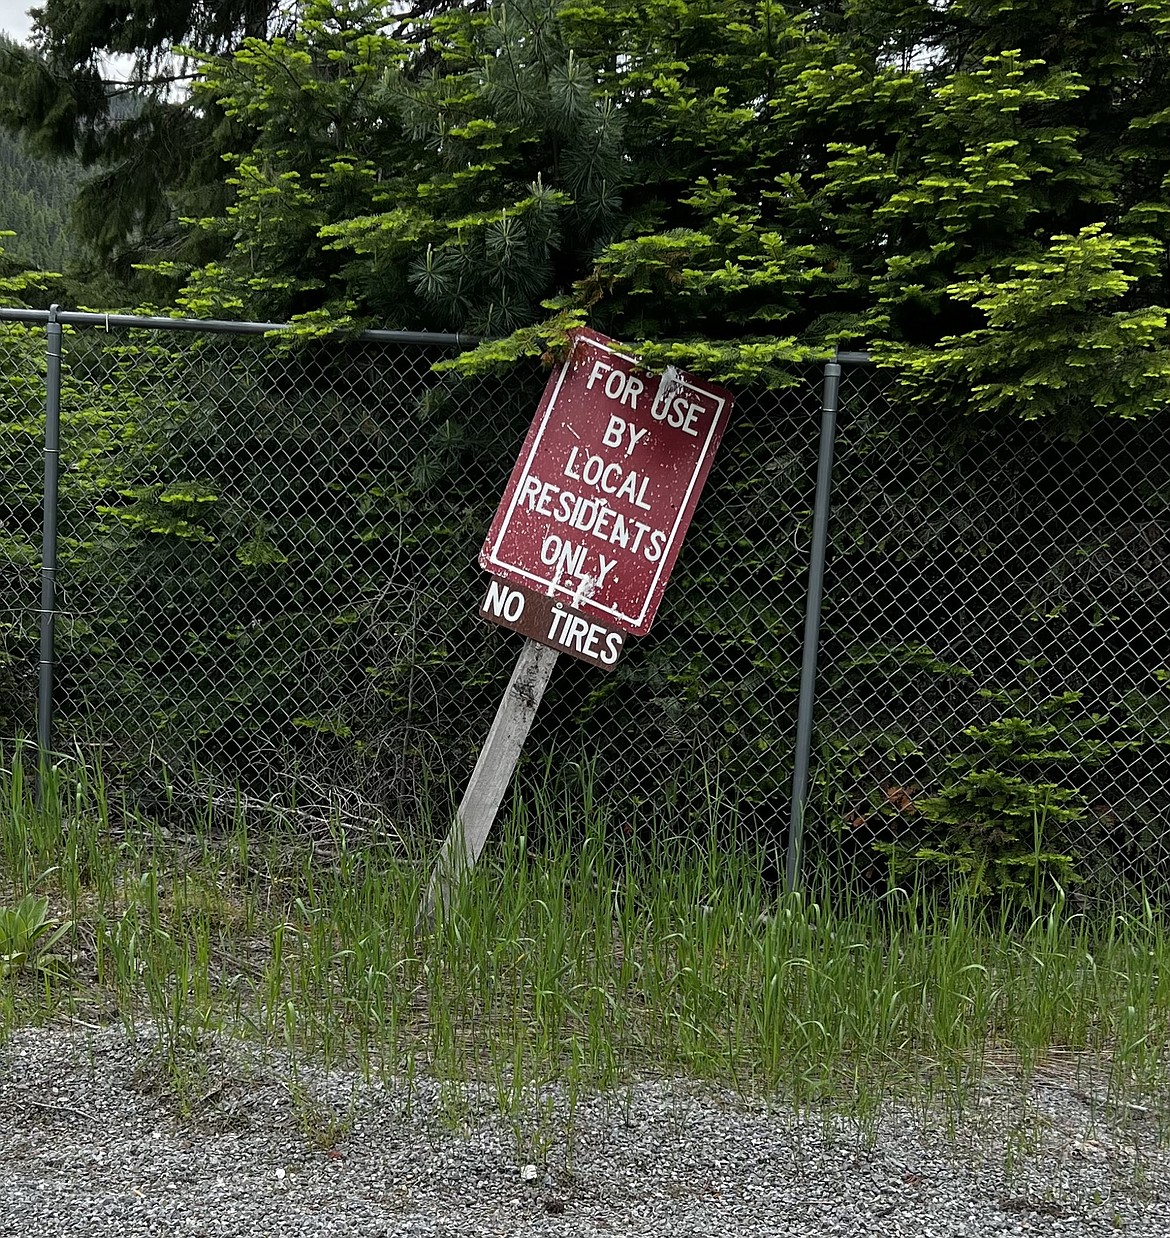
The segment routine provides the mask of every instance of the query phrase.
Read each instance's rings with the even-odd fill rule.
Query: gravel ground
[[[419,1079],[367,1084],[348,1074],[289,1072],[246,1045],[210,1040],[186,1080],[195,1112],[183,1118],[151,1036],[77,1027],[17,1030],[0,1050],[0,1235],[76,1236],[217,1235],[418,1235],[655,1235],[882,1235],[927,1238],[1003,1235],[1128,1235],[1163,1238],[1170,1234],[1170,1169],[1154,1118],[1138,1108],[1111,1114],[1091,1094],[1057,1078],[1035,1081],[1027,1098],[1007,1084],[986,1087],[954,1126],[891,1106],[867,1133],[845,1119],[811,1118],[682,1082],[647,1082],[578,1100],[570,1134],[562,1094],[537,1097],[517,1123],[501,1113],[490,1089],[467,1090]]]

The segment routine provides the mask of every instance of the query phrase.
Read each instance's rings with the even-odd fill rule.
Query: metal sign
[[[478,612],[482,618],[516,631],[537,642],[585,661],[605,671],[613,670],[623,649],[626,634],[598,622],[572,607],[547,595],[494,579]]]
[[[568,606],[587,621],[638,636],[648,633],[732,409],[731,393],[671,368],[661,377],[646,374],[608,338],[582,328],[575,333],[567,360],[549,381],[480,554],[480,565],[493,576]]]

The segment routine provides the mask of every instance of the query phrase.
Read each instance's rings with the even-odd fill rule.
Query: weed
[[[53,948],[65,938],[72,928],[71,922],[58,923],[49,916],[49,898],[28,893],[12,907],[0,907],[0,978],[29,967],[45,973],[56,969],[64,962],[62,957],[53,953]]]

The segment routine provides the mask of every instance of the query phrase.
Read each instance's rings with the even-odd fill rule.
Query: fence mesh
[[[951,869],[989,885],[1034,880],[1037,868],[1084,896],[1161,883],[1170,869],[1164,826],[1170,785],[1170,700],[1166,685],[1170,648],[1162,615],[1170,562],[1166,502],[1170,494],[1169,419],[1161,415],[1139,422],[1106,420],[1058,428],[1028,422],[991,426],[960,420],[947,410],[909,412],[890,405],[874,372],[857,368],[845,376],[834,479],[834,516],[826,584],[818,723],[818,779],[810,812],[815,864],[874,889],[887,882],[890,871]]]
[[[407,832],[445,832],[522,640],[475,616],[485,583],[476,554],[539,397],[544,372],[472,381],[433,372],[441,349],[314,341],[286,347],[266,338],[67,328],[64,344],[57,704],[57,745],[97,747],[140,808],[158,812],[179,799],[284,808]],[[817,394],[811,381],[793,395],[743,400],[653,632],[608,677],[562,658],[526,751],[520,786],[552,795],[589,793],[628,835],[642,829],[753,831],[783,845],[810,498],[814,480]],[[9,686],[9,711],[30,726],[39,520],[43,381],[30,385],[20,421],[12,395],[0,434],[5,472],[22,478],[21,580],[4,602],[20,630],[9,641],[22,687]],[[35,373],[44,336],[9,329]]]
[[[44,398],[46,365],[43,329],[3,324],[0,331],[0,570],[0,733],[26,730],[34,724],[36,691],[34,646],[31,641],[39,601],[40,532],[43,491]]]
[[[484,584],[475,556],[544,383],[539,368],[505,379],[464,380],[432,369],[442,350],[384,344],[69,328],[64,341],[57,743],[97,751],[139,808],[161,814],[191,801],[287,811],[413,837],[444,833],[522,640],[475,617]],[[1159,880],[1170,865],[1161,825],[1170,786],[1170,651],[1159,611],[1169,564],[1167,419],[1103,423],[1063,437],[1038,424],[986,427],[892,405],[876,372],[850,366],[842,386],[811,797],[806,820],[806,858],[835,888],[882,889],[892,873],[935,868],[993,881],[1029,876],[1028,854],[1083,890]],[[617,830],[731,835],[765,846],[774,875],[783,872],[820,406],[820,374],[811,374],[787,392],[738,392],[736,411],[651,636],[632,643],[612,676],[561,658],[526,749],[518,795],[589,796]],[[0,502],[5,581],[0,598],[0,726],[19,733],[33,726],[44,391],[44,330],[0,327]]]

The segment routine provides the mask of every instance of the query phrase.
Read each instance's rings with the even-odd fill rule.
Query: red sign
[[[606,337],[583,328],[575,332],[568,359],[549,381],[480,554],[480,566],[496,577],[560,600],[597,622],[640,636],[649,630],[731,412],[731,393],[671,368],[661,377],[645,374]]]

